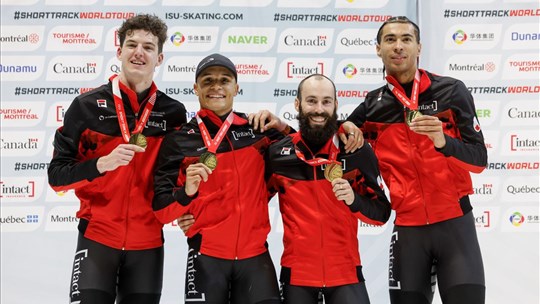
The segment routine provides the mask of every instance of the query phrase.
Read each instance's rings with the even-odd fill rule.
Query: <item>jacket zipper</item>
[[[238,249],[240,236],[240,232],[242,219],[242,213],[240,200],[237,200],[238,216],[237,234],[235,246],[234,260],[238,260]],[[234,149],[233,145],[228,136],[227,134],[225,137],[227,140],[231,149],[231,154],[233,158],[234,162],[234,167],[236,171],[236,177],[240,176],[238,170],[237,164],[235,156]],[[240,198],[240,185],[238,181],[237,184],[237,198]]]
[[[323,287],[326,287],[326,271],[324,253],[324,246],[323,225],[323,221],[319,220],[320,234],[320,243],[322,264],[323,282]],[[317,196],[317,207],[318,215],[320,218],[321,212],[320,213],[321,206],[320,199],[318,199],[322,196],[318,195]],[[317,181],[317,169],[322,167],[320,166],[313,166],[314,181]],[[317,189],[319,189],[318,186]]]
[[[404,123],[406,128],[406,132],[408,140],[409,155],[409,159],[412,160],[414,156],[410,133],[411,132],[408,126]],[[420,187],[423,205],[426,218],[426,224],[430,225],[427,208],[424,196],[424,191],[422,187],[422,182],[418,182],[419,186]],[[417,168],[416,164],[413,161],[412,167],[413,165],[417,178],[417,180],[420,181],[420,175]],[[406,114],[406,110],[404,107],[404,116],[405,120],[407,119]]]

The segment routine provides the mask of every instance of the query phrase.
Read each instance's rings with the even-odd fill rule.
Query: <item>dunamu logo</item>
[[[82,272],[80,271],[82,262],[88,255],[88,249],[84,249],[77,252],[76,251],[73,269],[72,281],[71,286],[71,295],[72,299],[76,296],[80,296],[79,285],[78,286],[79,276]],[[71,304],[79,304],[82,302],[79,300],[75,301],[72,301]]]
[[[195,275],[196,270],[194,266],[194,261],[197,257],[197,254],[194,253],[192,248],[190,248],[188,254],[187,268],[186,287],[186,291],[185,302],[205,302],[205,293],[200,293],[196,290]]]

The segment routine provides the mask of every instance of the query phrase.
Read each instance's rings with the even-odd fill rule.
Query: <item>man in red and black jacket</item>
[[[122,65],[120,75],[113,75],[108,83],[75,98],[66,113],[63,126],[56,131],[54,142],[54,153],[48,171],[49,183],[56,192],[73,189],[80,200],[79,219],[79,235],[70,288],[71,303],[116,303],[142,304],[159,303],[161,294],[163,274],[163,226],[155,217],[152,209],[154,164],[163,136],[186,122],[186,111],[184,105],[159,91],[153,81],[154,69],[163,62],[162,47],[167,38],[167,25],[157,17],[150,15],[138,15],[123,22],[118,32],[120,44],[116,54]]]
[[[187,213],[195,217],[196,221],[187,232],[189,248],[185,283],[185,302],[206,301],[213,303],[280,303],[275,270],[267,249],[266,239],[270,229],[267,200],[267,193],[264,181],[264,153],[271,142],[284,136],[274,128],[262,133],[257,131],[249,123],[246,115],[232,111],[234,97],[238,91],[236,67],[228,58],[218,54],[212,54],[201,60],[197,68],[194,88],[199,100],[201,109],[194,118],[179,130],[166,136],[162,144],[155,173],[155,194],[153,206],[156,217],[163,223],[168,223]],[[290,128],[284,127],[282,131],[286,134]]]
[[[370,92],[363,103],[358,106],[348,119],[361,127],[367,140],[371,143],[380,163],[380,169],[384,179],[389,187],[392,207],[397,213],[390,246],[389,280],[390,298],[393,304],[420,304],[431,303],[437,277],[441,298],[445,304],[469,303],[474,304],[485,302],[485,284],[482,258],[476,234],[474,217],[468,195],[473,193],[470,172],[481,173],[487,163],[487,153],[475,110],[473,98],[463,83],[457,79],[435,75],[417,67],[421,46],[418,26],[405,17],[392,17],[381,26],[377,35],[377,53],[382,60],[387,74],[387,85]]]
[[[383,190],[384,184],[380,176],[376,157],[368,143],[353,153],[346,153],[337,138],[337,103],[335,86],[331,80],[319,73],[307,77],[299,84],[295,107],[299,113],[298,117],[300,130],[271,145],[267,155],[266,170],[269,190],[273,194],[277,192],[284,226],[284,250],[281,260],[281,272],[280,279],[284,304],[317,304],[319,293],[323,295],[326,304],[370,303],[363,276],[357,236],[358,220],[374,225],[382,225],[389,219],[391,208]]]

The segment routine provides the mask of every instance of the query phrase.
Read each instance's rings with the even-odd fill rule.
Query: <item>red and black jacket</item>
[[[361,262],[358,249],[357,229],[359,220],[372,225],[382,225],[389,219],[391,208],[383,190],[383,184],[379,172],[376,156],[368,143],[353,153],[344,153],[342,145],[337,158],[343,165],[343,176],[351,185],[355,193],[355,199],[350,206],[336,199],[331,183],[324,178],[324,165],[313,166],[300,159],[296,154],[296,149],[302,152],[307,159],[318,157],[327,158],[332,140],[317,152],[311,151],[300,138],[300,133],[295,133],[272,145],[268,152],[266,168],[269,190],[272,196],[277,192],[284,226],[284,251],[281,259],[282,273],[281,280],[293,285],[317,287],[329,287],[357,283],[364,280],[361,274]],[[290,278],[283,278],[284,273],[290,274]]]
[[[196,220],[187,233],[189,245],[198,248],[201,253],[214,257],[233,260],[249,258],[267,252],[266,239],[270,229],[267,194],[264,176],[264,154],[270,143],[283,137],[279,132],[272,130],[261,133],[253,130],[244,114],[235,113],[234,121],[217,150],[217,166],[206,182],[201,182],[197,194],[192,197],[187,196],[184,189],[186,169],[190,164],[198,162],[200,155],[207,151],[195,118],[185,125],[181,129],[166,136],[159,154],[155,175],[155,194],[153,206],[156,217],[163,223],[169,223],[185,213],[193,214]],[[202,110],[198,112],[213,139],[223,122],[213,112]]]
[[[54,153],[48,171],[49,184],[56,191],[65,191],[73,189],[80,201],[80,208],[76,215],[80,219],[79,230],[87,238],[116,249],[139,250],[159,247],[163,245],[162,225],[155,217],[152,210],[153,186],[153,170],[160,144],[164,135],[174,129],[178,129],[186,120],[186,111],[183,104],[158,91],[154,83],[151,87],[148,96],[157,91],[156,101],[145,128],[142,132],[147,138],[148,145],[144,153],[137,153],[128,165],[119,167],[115,170],[101,174],[97,171],[96,164],[99,157],[107,155],[120,144],[125,143],[121,134],[113,97],[111,83],[109,83],[76,97],[65,114],[63,126],[56,131],[54,142]],[[122,98],[127,120],[130,130],[135,129],[136,115],[133,109],[138,107],[142,113],[147,99],[139,105],[136,93],[120,83]]]
[[[380,169],[385,181],[389,187],[392,207],[396,212],[395,225],[414,226],[431,224],[461,216],[472,209],[468,195],[473,193],[470,172],[481,173],[487,164],[487,154],[482,133],[476,115],[473,97],[462,82],[454,78],[439,76],[420,69],[421,76],[419,102],[419,109],[423,114],[436,116],[443,122],[446,144],[442,149],[436,149],[430,139],[426,136],[417,134],[410,130],[404,121],[405,113],[404,107],[394,96],[388,87],[384,86],[369,93],[363,101],[347,119],[362,127],[365,137],[372,145],[380,164]],[[403,87],[395,86],[403,92]]]

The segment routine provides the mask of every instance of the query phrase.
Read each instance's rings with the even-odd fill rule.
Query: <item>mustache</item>
[[[326,119],[328,119],[332,116],[331,115],[325,112],[321,113],[309,113],[302,115],[306,118],[317,117],[322,117]]]

